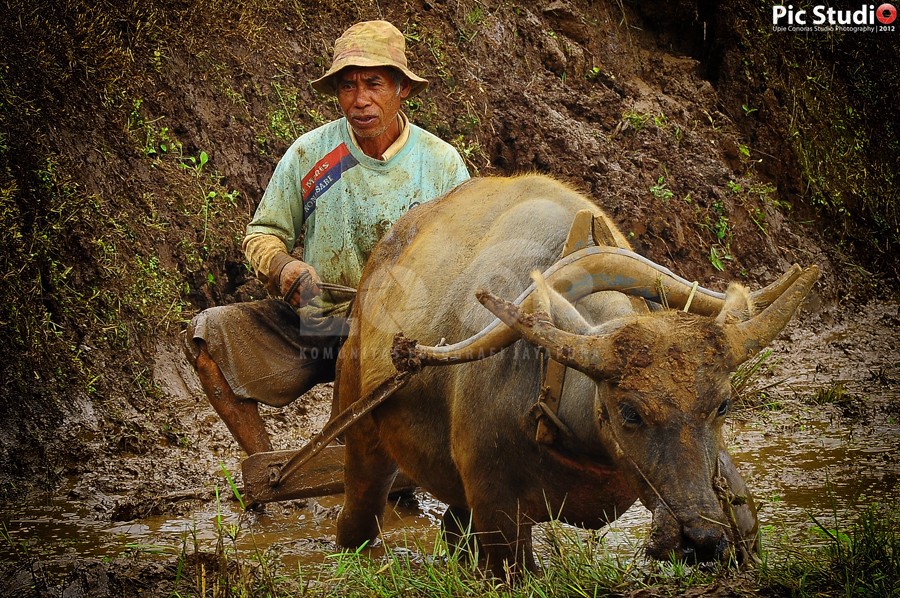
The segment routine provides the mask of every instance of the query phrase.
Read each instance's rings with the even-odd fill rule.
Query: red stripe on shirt
[[[316,163],[314,167],[306,174],[302,181],[302,196],[305,201],[315,189],[317,183],[321,178],[327,172],[342,159],[349,154],[349,150],[346,144],[342,143],[334,149]]]

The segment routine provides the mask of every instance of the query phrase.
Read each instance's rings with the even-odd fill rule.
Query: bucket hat
[[[324,94],[335,95],[334,77],[339,71],[349,66],[366,67],[378,67],[387,66],[397,68],[409,78],[412,87],[410,97],[419,93],[427,87],[428,81],[415,74],[409,69],[405,52],[406,47],[404,35],[388,21],[366,21],[355,24],[346,30],[335,42],[333,60],[330,68],[323,76],[311,82],[313,88]]]

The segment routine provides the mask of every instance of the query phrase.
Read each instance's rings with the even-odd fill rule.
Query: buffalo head
[[[713,317],[672,310],[643,314],[630,313],[626,306],[620,314],[595,327],[582,318],[572,304],[536,277],[536,311],[523,314],[518,306],[481,291],[477,297],[487,308],[529,342],[545,348],[552,358],[587,375],[596,383],[595,412],[599,436],[608,452],[624,467],[641,502],[653,513],[654,524],[647,550],[650,556],[712,560],[721,558],[735,542],[754,542],[757,522],[751,500],[725,449],[721,430],[731,402],[730,373],[768,343],[784,328],[818,276],[818,268],[812,267],[802,272],[793,283],[765,309],[755,314],[750,294],[740,285],[729,286],[721,312]],[[729,493],[745,495],[729,502],[723,494]]]

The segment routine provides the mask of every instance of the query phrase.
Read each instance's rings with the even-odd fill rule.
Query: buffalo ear
[[[592,327],[578,311],[572,303],[547,284],[546,280],[539,271],[534,271],[531,276],[535,286],[535,311],[541,311],[547,314],[556,327],[564,331],[579,335],[585,335],[589,333]]]
[[[724,303],[722,309],[716,318],[716,322],[720,325],[731,323],[744,322],[750,319],[755,313],[755,308],[753,299],[749,290],[745,287],[737,283],[730,283],[727,289]]]

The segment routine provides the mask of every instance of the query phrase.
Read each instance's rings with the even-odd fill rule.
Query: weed
[[[143,99],[133,99],[127,119],[127,126],[129,134],[138,144],[142,152],[149,157],[157,158],[170,153],[181,155],[182,144],[172,135],[167,126],[157,127],[157,124],[165,118],[159,117],[148,120],[144,118],[142,111]]]
[[[312,123],[313,129],[327,123],[329,119],[318,110],[314,108],[306,110],[307,117],[308,116]]]
[[[900,514],[896,504],[889,505],[870,504],[858,514],[856,520],[848,526],[840,521],[835,510],[833,526],[826,526],[819,519],[812,517],[815,533],[826,541],[825,547],[812,551],[785,547],[791,558],[780,564],[768,565],[761,573],[761,589],[768,592],[798,596],[897,596],[900,592]]]
[[[639,131],[644,128],[650,119],[650,115],[636,112],[636,111],[629,109],[623,113],[622,119],[626,123],[635,131]]]
[[[201,150],[199,154],[196,158],[193,156],[182,157],[180,161],[180,166],[183,168],[188,169],[199,175],[208,161],[209,158],[207,153]]]
[[[817,405],[822,405],[839,403],[844,400],[847,393],[846,389],[842,381],[836,381],[828,386],[817,389],[813,394],[811,398],[811,402]]]
[[[660,175],[657,180],[656,184],[652,185],[649,190],[653,196],[667,203],[675,194],[668,188],[664,175]]]
[[[226,467],[224,463],[220,463],[220,466],[228,484],[234,496],[239,503],[241,509],[244,510],[246,507],[241,493],[234,481],[232,476],[230,472]]]
[[[725,262],[733,260],[730,250],[730,246],[732,233],[724,202],[717,200],[711,205],[712,219],[708,212],[705,217],[705,225],[711,232],[714,238],[714,242],[710,249],[709,260],[713,267],[720,271],[725,270]]]
[[[427,35],[423,40],[434,59],[438,75],[443,82],[451,90],[455,89],[456,85],[454,77],[447,57],[443,48],[443,41],[438,37],[434,35]]]
[[[419,32],[418,25],[417,23],[407,21],[405,24],[404,32],[404,37],[407,44],[411,46],[415,46],[419,42],[421,41],[421,36]]]
[[[295,88],[286,87],[277,81],[273,81],[271,85],[277,100],[275,108],[269,112],[268,119],[269,130],[276,139],[289,144],[299,137],[304,131],[303,127],[299,125],[299,108],[300,102],[298,98],[299,91]]]
[[[481,160],[487,162],[488,158],[487,154],[481,146],[477,139],[471,140],[467,139],[463,134],[458,134],[449,141],[457,150],[477,175],[479,169],[475,161],[476,157]]]
[[[721,271],[725,271],[725,262],[733,260],[733,256],[729,253],[727,248],[717,244],[710,246],[709,260],[715,269]]]
[[[483,21],[484,17],[483,9],[479,5],[475,5],[465,16],[465,26],[458,29],[458,38],[461,43],[469,43],[474,39],[477,34],[478,29]]]
[[[759,399],[766,399],[765,389],[772,385],[763,388],[759,388],[756,381],[760,375],[771,371],[775,362],[771,361],[772,349],[765,349],[742,364],[731,378],[732,393],[738,400],[737,402],[750,405],[760,403]]]

